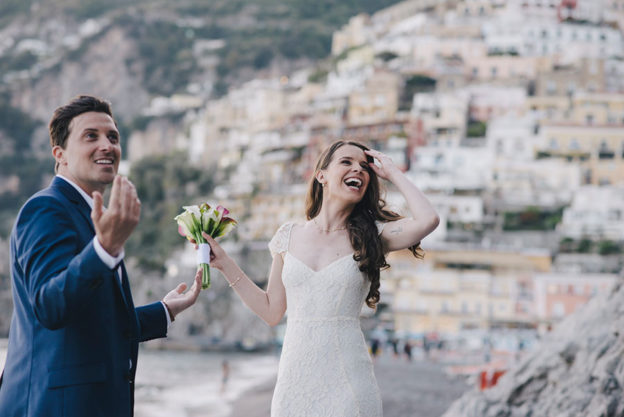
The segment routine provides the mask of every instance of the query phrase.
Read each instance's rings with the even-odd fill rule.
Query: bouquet
[[[202,235],[204,231],[213,238],[224,236],[228,233],[236,226],[237,222],[229,217],[225,217],[230,213],[227,209],[220,205],[214,208],[204,202],[203,204],[183,207],[184,211],[173,219],[178,223],[178,230],[181,235],[194,242],[198,245],[198,264],[203,268],[202,279],[202,289],[207,289],[210,285],[210,247]]]

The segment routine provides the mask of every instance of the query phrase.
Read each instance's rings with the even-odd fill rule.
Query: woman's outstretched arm
[[[266,291],[257,286],[227,254],[219,244],[206,233],[202,234],[211,248],[211,260],[210,265],[216,268],[222,272],[229,284],[245,304],[264,321],[271,326],[277,325],[283,317],[286,310],[286,296],[281,277],[283,265],[283,260],[281,254],[276,254],[273,259],[267,289]]]

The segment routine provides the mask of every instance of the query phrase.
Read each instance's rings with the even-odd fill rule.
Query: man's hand
[[[176,288],[168,293],[163,299],[163,301],[168,307],[172,316],[172,320],[180,313],[195,303],[201,290],[202,269],[200,267],[195,276],[194,282],[189,291],[184,292],[188,286],[184,283],[179,284]]]
[[[103,209],[103,196],[97,191],[93,192],[94,206],[91,215],[98,240],[102,247],[112,256],[117,256],[121,251],[125,242],[131,234],[139,221],[141,205],[134,186],[126,177],[116,176],[113,183],[109,204],[106,210]]]

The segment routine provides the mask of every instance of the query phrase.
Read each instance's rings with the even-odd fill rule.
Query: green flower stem
[[[203,270],[202,273],[202,289],[206,289],[210,287],[210,268],[208,264],[206,264],[202,263],[201,266]]]

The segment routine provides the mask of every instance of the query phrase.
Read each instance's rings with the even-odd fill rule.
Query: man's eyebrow
[[[96,128],[92,128],[88,127],[83,130],[83,133],[90,132],[97,132],[100,130]],[[119,133],[117,130],[111,129],[106,132],[109,134],[113,133],[117,135],[119,135]]]

